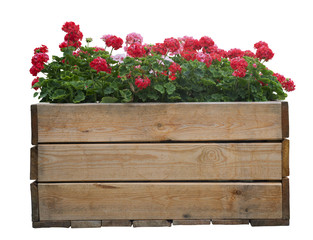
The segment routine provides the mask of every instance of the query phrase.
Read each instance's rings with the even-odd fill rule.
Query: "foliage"
[[[110,35],[106,35],[102,38],[106,44],[106,48],[92,47],[88,46],[92,39],[87,38],[87,46],[82,46],[79,41],[82,37],[79,27],[72,22],[68,22],[65,29],[67,33],[65,40],[60,46],[62,57],[52,56],[52,61],[48,63],[47,49],[45,45],[35,49],[35,54],[32,60],[33,65],[30,71],[34,76],[41,72],[44,76],[35,78],[32,85],[35,90],[41,89],[34,94],[41,102],[62,103],[74,103],[97,102],[107,103],[124,102],[209,102],[232,101],[263,101],[284,100],[287,95],[283,90],[292,91],[295,87],[293,81],[271,71],[263,64],[275,55],[267,49],[268,45],[263,42],[256,43],[258,57],[250,51],[242,51],[238,49],[232,49],[227,52],[216,47],[212,39],[203,36],[199,41],[190,37],[165,39],[163,43],[159,43],[152,45],[142,44],[142,37],[138,34],[133,33],[128,35],[126,39],[126,57],[112,56],[112,51],[121,48],[123,43],[123,39]],[[108,46],[112,48],[107,51]]]

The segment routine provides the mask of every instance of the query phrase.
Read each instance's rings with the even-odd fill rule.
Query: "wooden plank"
[[[290,172],[289,171],[289,146],[290,144],[288,139],[284,139],[282,143],[282,177],[286,177],[289,176]]]
[[[249,220],[247,219],[214,219],[216,220],[212,220],[212,224],[217,225],[236,225],[249,224]]]
[[[211,220],[205,219],[198,219],[196,220],[173,220],[173,225],[209,225],[211,224]]]
[[[217,183],[213,182],[201,183],[196,182],[194,183],[156,183],[149,182],[145,183],[38,183],[39,195],[40,220],[70,220],[119,219],[153,220],[164,219],[264,219],[282,218],[282,184],[278,182],[234,183]]]
[[[151,180],[155,181],[180,180],[281,180],[282,172],[282,144],[278,142],[264,143],[179,143],[137,144],[133,143],[127,144],[42,144],[38,146],[39,155],[38,164],[38,181],[50,182],[79,181],[130,181]]]
[[[170,227],[171,225],[171,221],[167,220],[134,220],[133,223],[133,227]]]
[[[63,142],[109,142],[182,141],[211,141],[250,140],[277,140],[282,139],[282,125],[281,102],[233,102],[229,103],[148,103],[142,104],[138,103],[122,104],[37,104],[38,120],[38,142],[42,143]]]
[[[132,226],[132,221],[130,220],[118,219],[120,220],[102,220],[102,226],[107,226],[111,227],[114,226]]]
[[[88,221],[71,221],[71,228],[98,228],[102,226],[102,224],[101,220],[90,220]]]
[[[288,138],[289,136],[289,117],[288,102],[281,102],[281,106],[282,120],[282,138]]]
[[[35,104],[31,105],[31,141],[32,145],[37,145],[38,141],[38,119],[37,110],[37,106],[38,105]]]
[[[289,219],[252,219],[254,220],[250,220],[251,227],[252,226],[289,226]]]
[[[289,186],[289,179],[287,178],[283,178],[282,181],[282,216],[283,214],[282,218],[285,219],[290,219],[290,203]]]
[[[38,187],[37,182],[32,182],[30,186],[31,191],[31,195],[32,213],[32,221],[34,222],[39,221],[39,202],[38,191]]]
[[[69,228],[71,225],[71,221],[68,221],[60,220],[58,221],[43,221],[33,222],[33,228],[43,228],[56,227],[60,227]]]
[[[30,179],[33,180],[37,180],[38,176],[38,150],[37,146],[35,146],[30,149],[30,164],[31,162],[30,171]]]

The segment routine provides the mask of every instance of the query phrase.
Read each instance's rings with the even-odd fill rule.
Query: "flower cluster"
[[[97,72],[97,73],[101,71],[109,73],[111,73],[111,69],[108,65],[106,60],[100,57],[95,58],[91,63],[90,61],[90,67],[96,70]]]
[[[151,85],[151,80],[147,77],[143,78],[139,77],[137,79],[136,77],[135,84],[140,90],[141,90],[145,88],[146,88]]]
[[[246,73],[246,69],[248,65],[248,64],[244,58],[238,57],[236,57],[231,59],[230,64],[231,68],[235,70],[232,75],[236,77],[245,77]]]
[[[295,90],[295,86],[294,82],[290,79],[288,78],[286,79],[283,75],[276,73],[275,74],[274,72],[273,77],[274,75],[281,84],[284,89],[288,92],[294,91]]]
[[[44,69],[44,63],[45,63],[49,60],[49,56],[46,53],[48,52],[48,48],[44,45],[40,46],[42,47],[36,48],[34,49],[34,53],[35,53],[31,60],[32,66],[30,69],[30,73],[34,76],[37,76],[38,73]]]
[[[123,39],[113,35],[105,35],[100,39],[103,39],[108,47],[112,47],[115,50],[117,50],[121,48],[123,44]]]
[[[86,38],[87,46],[82,46],[81,41],[83,36],[79,26],[72,22],[67,22],[61,27],[66,33],[63,41],[59,46],[62,53],[62,57],[53,56],[51,63],[47,63],[49,59],[47,46],[43,45],[34,49],[34,55],[31,61],[32,65],[30,72],[35,78],[32,82],[33,89],[41,91],[35,93],[42,101],[61,102],[131,102],[161,101],[163,102],[188,101],[264,101],[283,100],[287,96],[286,92],[295,91],[295,85],[292,80],[270,70],[263,64],[275,55],[266,42],[260,41],[254,44],[255,51],[233,48],[227,51],[218,47],[211,37],[206,36],[196,39],[190,36],[186,36],[179,38],[170,37],[161,42],[153,44],[147,44],[143,42],[143,37],[139,34],[134,32],[127,35],[124,42],[122,38],[109,34],[101,36],[106,46],[89,46],[93,38]],[[112,50],[118,50],[124,47],[125,53],[114,55]],[[37,77],[38,72],[45,73],[44,77]]]
[[[258,43],[254,44],[254,46],[257,50],[256,53],[256,57],[260,59],[260,60],[264,59],[266,62],[274,57],[274,54],[270,48],[269,48],[267,43],[260,41]]]
[[[67,22],[63,25],[62,30],[67,33],[64,38],[64,42],[62,42],[59,46],[62,50],[62,48],[71,47],[71,46],[77,48],[81,46],[81,42],[80,41],[82,40],[83,36],[82,32],[80,31],[80,27],[73,22]]]

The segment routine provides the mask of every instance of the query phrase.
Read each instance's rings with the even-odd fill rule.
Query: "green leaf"
[[[152,64],[152,69],[158,72],[162,72],[163,70],[163,68],[159,63],[155,62]]]
[[[118,99],[114,97],[103,97],[101,101],[101,103],[114,103],[118,101]]]
[[[166,89],[167,94],[169,95],[173,94],[176,89],[175,85],[173,83],[169,82],[164,85],[164,86]]]
[[[159,96],[155,93],[148,93],[147,97],[150,99],[154,100],[158,100]]]
[[[119,91],[123,99],[122,101],[125,102],[130,102],[132,99],[132,92],[128,89],[123,89],[125,90],[121,90]]]
[[[79,90],[76,95],[74,99],[73,100],[74,103],[78,103],[83,101],[84,99],[85,101],[85,94],[81,91]]]
[[[154,89],[161,93],[162,94],[166,93],[165,92],[165,90],[163,86],[159,84],[158,84],[154,86]]]
[[[119,70],[119,74],[121,77],[126,76],[129,72],[129,71],[126,67],[125,65],[122,65]]]
[[[39,92],[35,92],[33,95],[34,98],[38,96]]]
[[[65,98],[67,94],[65,90],[63,89],[58,89],[54,91],[51,97],[52,100],[59,100]]]

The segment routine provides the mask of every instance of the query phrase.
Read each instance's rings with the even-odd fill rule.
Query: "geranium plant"
[[[79,26],[72,22],[66,22],[61,29],[66,32],[64,40],[59,46],[62,53],[62,57],[52,56],[52,61],[49,63],[48,48],[44,45],[35,49],[30,72],[35,78],[32,83],[32,87],[36,90],[34,97],[38,97],[41,102],[66,103],[101,102],[105,103],[120,102],[164,102],[251,101],[263,101],[282,100],[286,98],[286,92],[293,91],[295,86],[292,80],[272,71],[263,64],[273,58],[274,54],[267,43],[260,41],[254,45],[255,53],[249,50],[244,51],[235,48],[228,51],[219,48],[210,37],[204,36],[198,40],[191,37],[173,38],[166,38],[162,43],[150,44],[143,44],[142,35],[135,33],[128,34],[124,43],[123,39],[113,35],[104,35],[101,39],[105,42],[103,47],[90,46],[92,39],[86,38],[87,46],[82,46],[83,35]],[[125,54],[113,54],[114,51],[122,48],[124,44]],[[39,77],[40,72],[43,76]]]

